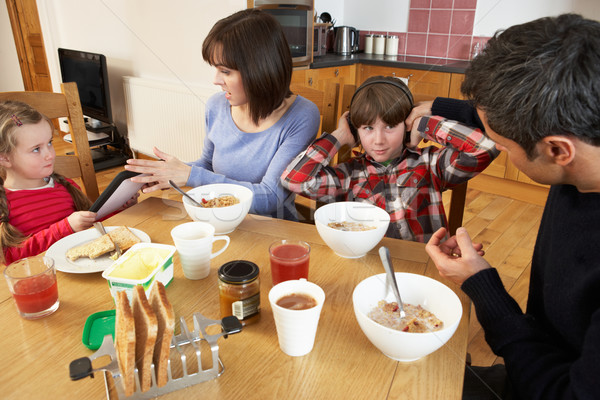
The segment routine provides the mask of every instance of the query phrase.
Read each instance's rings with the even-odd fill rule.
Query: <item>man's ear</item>
[[[545,155],[553,160],[558,165],[565,166],[572,162],[575,156],[576,148],[572,139],[566,136],[555,135],[544,137],[541,141],[544,146],[542,151],[544,151]]]

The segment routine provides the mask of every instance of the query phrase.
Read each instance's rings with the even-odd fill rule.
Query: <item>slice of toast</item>
[[[141,240],[125,226],[122,226],[116,229],[115,229],[108,233],[111,239],[118,245],[122,252],[124,252],[135,244],[141,242]]]
[[[73,261],[77,260],[78,258],[85,257],[89,257],[90,259],[94,259],[102,255],[111,251],[115,250],[114,244],[109,235],[104,235],[99,238],[92,241],[76,247],[69,249],[66,253],[66,257]]]
[[[116,305],[115,340],[118,362],[121,373],[123,388],[126,396],[131,396],[135,390],[135,380],[134,376],[135,370],[135,360],[136,334],[134,316],[125,291],[120,291],[116,293],[115,301]]]
[[[157,336],[158,325],[156,316],[146,297],[144,289],[141,285],[135,285],[132,299],[132,305],[135,324],[136,339],[135,354],[136,363],[140,378],[141,391],[144,392],[150,389],[152,383],[151,376],[151,367],[154,348]]]
[[[168,299],[166,294],[166,290],[162,282],[156,281],[151,289],[149,299],[151,305],[157,318],[158,324],[158,329],[157,338],[154,350],[153,359],[158,387],[164,386],[167,382],[168,377],[167,373],[170,350],[170,344],[174,333],[175,319],[173,308]]]

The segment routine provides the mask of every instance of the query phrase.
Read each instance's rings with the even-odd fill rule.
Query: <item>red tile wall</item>
[[[470,60],[475,43],[480,43],[481,48],[489,38],[485,37],[473,37],[473,27],[477,0],[411,0],[409,11],[408,32],[360,31],[360,48],[364,50],[364,35],[370,33],[374,34],[395,35],[399,36],[399,45],[398,54],[404,55],[463,60]]]

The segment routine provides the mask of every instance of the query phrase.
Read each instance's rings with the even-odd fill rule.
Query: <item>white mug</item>
[[[186,278],[194,280],[206,278],[209,274],[210,270],[210,260],[224,252],[230,242],[230,238],[226,235],[214,236],[215,229],[210,223],[196,221],[181,224],[172,229],[171,235],[178,252],[183,271]],[[220,240],[226,241],[225,246],[216,252],[212,252],[213,243]]]

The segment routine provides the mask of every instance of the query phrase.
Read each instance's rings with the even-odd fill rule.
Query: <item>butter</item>
[[[151,248],[147,247],[138,249],[132,252],[127,252],[125,256],[127,258],[121,262],[110,272],[109,277],[136,280],[140,280],[149,276],[158,266],[162,264],[171,251],[169,249],[157,248]]]

